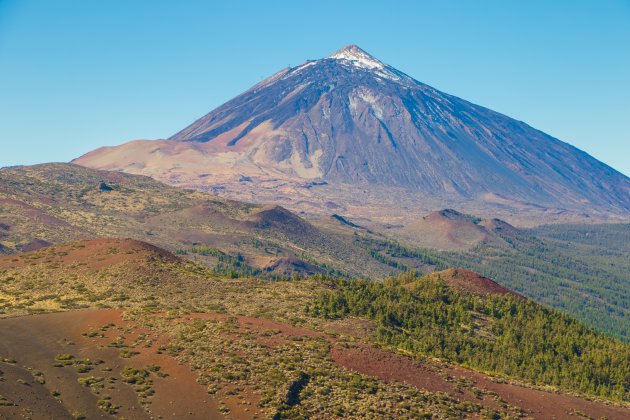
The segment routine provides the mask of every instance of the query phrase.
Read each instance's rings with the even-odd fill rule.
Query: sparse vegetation
[[[125,367],[120,373],[125,383],[130,384],[139,397],[146,403],[146,398],[153,396],[155,392],[153,388],[152,389],[153,382],[150,377],[151,371],[147,369],[139,369],[131,367]]]
[[[555,384],[590,394],[622,399],[618,382],[625,371],[602,372],[608,361],[621,364],[626,345],[596,334],[566,316],[526,301],[458,295],[438,283],[426,288],[412,272],[384,282],[355,281],[319,276],[308,279],[267,281],[255,278],[226,278],[198,264],[169,258],[113,239],[82,259],[85,266],[51,266],[46,262],[9,269],[11,281],[0,286],[18,296],[6,308],[8,314],[20,314],[23,309],[12,305],[23,302],[22,285],[28,282],[28,298],[36,302],[40,295],[55,302],[73,298],[76,304],[97,308],[104,302],[125,310],[125,322],[85,324],[75,336],[64,336],[63,346],[49,357],[51,364],[80,373],[79,383],[98,396],[98,407],[105,413],[126,410],[104,395],[120,386],[132,386],[140,402],[148,408],[155,391],[153,383],[168,375],[159,365],[127,366],[121,370],[114,364],[85,358],[78,348],[84,345],[100,346],[133,364],[142,359],[133,355],[145,351],[153,357],[174,357],[191,368],[220,408],[235,416],[244,408],[267,417],[408,417],[523,416],[523,410],[474,381],[451,377],[445,365],[426,356],[434,356],[481,369],[502,372],[535,384]],[[453,392],[425,391],[398,380],[387,380],[342,367],[332,354],[382,346],[388,352],[414,355],[445,384],[453,384]],[[576,385],[567,375],[582,375],[569,351],[574,343],[580,351],[594,348],[603,351],[593,361],[593,375],[602,379],[594,391],[589,381]],[[90,268],[91,264],[106,255],[127,256],[117,263]],[[59,246],[36,252],[42,262],[61,250]],[[549,359],[551,352],[569,356],[563,363]],[[529,347],[523,344],[535,333],[539,334]],[[72,245],[66,245],[67,258],[72,257]],[[541,340],[549,340],[550,349],[540,345]],[[122,243],[115,254],[110,248]],[[567,372],[558,374],[560,365]]]
[[[412,387],[394,382],[390,383],[371,377],[354,373],[340,368],[330,358],[330,343],[321,337],[288,336],[284,334],[277,344],[270,347],[261,344],[259,340],[269,336],[265,329],[255,330],[247,328],[231,318],[220,320],[196,320],[188,325],[182,325],[179,330],[178,341],[184,349],[181,357],[199,370],[200,382],[208,387],[208,392],[213,395],[237,397],[247,390],[256,389],[261,396],[258,406],[270,417],[283,418],[298,418],[316,416],[328,417],[341,416],[358,418],[392,416],[404,416],[418,418],[432,413],[455,417],[462,416],[466,413],[479,413],[485,411],[481,405],[459,402],[443,394],[419,391]]]
[[[122,349],[120,352],[120,356],[123,358],[130,358],[138,354],[139,354],[139,352],[134,350],[126,349]]]
[[[97,404],[98,408],[102,410],[106,413],[110,415],[114,415],[118,413],[118,410],[122,407],[119,405],[117,405],[113,403],[110,396],[106,395],[105,394],[102,398],[97,401]]]
[[[104,379],[103,377],[87,376],[89,377],[81,377],[76,380],[82,385],[86,387],[90,387],[92,390],[97,391],[103,388],[104,387],[103,383]]]

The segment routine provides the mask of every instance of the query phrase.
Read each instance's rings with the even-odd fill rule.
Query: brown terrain
[[[625,254],[609,243],[625,244],[624,236],[579,228],[549,229],[545,241],[524,228],[552,222],[627,222],[630,217],[630,179],[582,151],[514,119],[427,86],[351,44],[329,56],[279,71],[166,139],[134,141],[89,152],[70,163],[0,168],[0,419],[124,419],[443,418],[630,419],[627,366],[619,362],[628,359]],[[502,284],[470,270],[450,267],[470,267],[495,278]]]
[[[416,220],[404,225],[390,226],[385,230],[389,235],[415,247],[442,250],[463,251],[481,244],[489,244],[497,246],[506,245],[506,240],[515,240],[524,234],[521,230],[500,219],[494,218],[483,219],[475,216],[464,214],[452,209],[443,209],[438,211],[434,211]]]
[[[630,415],[628,406],[574,396],[553,389],[545,390],[431,359],[414,359],[390,349],[375,346],[370,339],[374,326],[371,321],[352,318],[292,326],[285,317],[296,317],[291,305],[300,308],[314,289],[306,283],[283,283],[280,290],[270,282],[232,281],[218,279],[204,269],[156,247],[135,240],[103,239],[47,248],[27,253],[0,257],[0,289],[5,315],[0,321],[0,337],[11,337],[0,341],[0,418],[30,417],[35,418],[109,417],[110,413],[127,418],[242,418],[271,417],[264,395],[275,388],[265,384],[265,367],[254,382],[237,379],[217,382],[218,388],[206,379],[214,364],[251,355],[252,370],[267,360],[284,360],[294,352],[298,366],[316,356],[322,366],[329,364],[342,381],[351,381],[355,373],[376,381],[385,393],[411,388],[434,395],[447,395],[454,404],[465,402],[491,410],[506,411],[514,415],[538,418],[568,418],[574,415],[623,419]],[[453,288],[483,295],[512,293],[490,280],[464,270],[449,270],[436,274]],[[199,311],[200,305],[213,306],[222,302],[227,305],[220,313],[213,310]],[[122,290],[130,292],[123,300],[110,299]],[[71,297],[73,304],[65,307],[58,297]],[[97,305],[129,309],[86,309]],[[218,327],[216,335],[197,336]],[[254,315],[263,307],[268,317]],[[185,301],[194,306],[184,311]],[[65,312],[36,313],[61,310]]]
[[[13,339],[0,341],[1,369],[0,394],[14,404],[0,407],[0,417],[9,418],[28,416],[32,418],[74,418],[79,412],[88,418],[109,417],[98,406],[98,401],[109,401],[117,407],[117,416],[128,418],[223,418],[224,414],[219,411],[219,395],[211,396],[196,381],[196,376],[190,367],[157,349],[168,343],[169,338],[151,332],[125,320],[120,311],[109,310],[66,312],[4,319],[0,321],[0,335]],[[260,339],[259,344],[273,351],[292,337],[323,337],[331,343],[330,357],[339,367],[392,382],[407,383],[418,389],[449,394],[455,398],[498,408],[497,397],[513,406],[522,408],[525,416],[537,418],[568,418],[579,413],[596,418],[623,419],[630,415],[630,409],[550,391],[546,391],[498,380],[478,372],[429,360],[423,362],[355,341],[351,346],[340,345],[334,337],[328,334],[265,319],[250,317],[237,317],[242,330],[260,333],[274,331],[273,339]],[[145,369],[149,366],[161,375],[150,374],[152,393],[149,397],[141,397],[120,373],[126,367]],[[258,414],[255,404],[259,398],[253,392],[244,399],[221,395],[230,411],[230,418],[255,418]],[[56,361],[62,354],[71,354],[78,360],[90,360],[90,372],[79,373],[76,366],[55,367]],[[209,313],[198,314],[192,313],[176,321],[189,322],[194,319],[226,319],[229,315]],[[136,354],[128,358],[121,356],[120,349],[111,345],[120,341],[121,336]],[[102,378],[103,387],[82,386],[77,379],[91,377]]]
[[[55,250],[55,253],[50,255],[49,262],[73,267],[80,271],[91,272],[123,263],[132,265],[136,268],[140,267],[143,262],[152,258],[159,258],[171,262],[183,261],[180,257],[153,245],[133,239],[102,238],[82,241],[63,245],[58,245],[53,248],[41,250],[43,252]],[[33,263],[28,257],[38,254],[33,254],[20,255],[20,259],[13,256],[0,256],[0,263],[3,268],[10,269],[22,268]]]
[[[419,389],[453,395],[458,399],[479,403],[480,398],[468,390],[462,390],[457,387],[458,380],[467,380],[484,392],[481,402],[497,409],[493,396],[497,395],[511,405],[523,408],[526,415],[538,418],[565,418],[579,412],[584,413],[588,416],[599,418],[622,419],[630,415],[630,409],[608,405],[602,402],[589,401],[568,395],[538,390],[515,384],[501,382],[485,374],[455,366],[447,365],[434,361],[419,362],[405,356],[356,342],[351,347],[338,345],[334,337],[327,334],[272,321],[247,317],[242,317],[237,320],[243,325],[260,330],[277,330],[281,332],[280,337],[276,337],[274,342],[267,342],[271,347],[283,337],[298,336],[322,336],[331,342],[331,356],[335,363],[343,367],[363,374],[377,377],[389,382],[394,381],[411,384]]]
[[[500,285],[492,280],[469,270],[461,269],[449,269],[432,273],[427,275],[427,278],[434,280],[440,279],[447,283],[452,288],[460,292],[467,293],[471,293],[484,296],[495,294],[500,295],[504,295],[508,294],[524,299],[524,297]],[[413,283],[408,283],[407,287],[413,287]]]
[[[322,269],[322,263],[355,275],[383,275],[391,271],[387,267],[371,259],[365,251],[353,245],[352,229],[326,226],[320,227],[277,205],[260,205],[228,200],[207,193],[170,187],[146,177],[141,177],[115,172],[98,171],[70,164],[47,164],[28,167],[7,168],[0,171],[0,254],[34,250],[47,245],[65,243],[78,240],[108,237],[128,237],[152,243],[172,252],[180,251],[211,266],[217,264],[219,251],[227,257],[241,256],[246,264],[270,274],[282,275],[289,269],[294,272],[313,272]],[[206,253],[186,252],[196,247],[205,248]],[[365,264],[357,267],[355,260],[366,260]]]
[[[480,399],[494,409],[498,407],[493,397],[498,396],[510,405],[522,408],[526,417],[539,418],[569,418],[580,413],[596,418],[623,419],[630,415],[630,409],[608,405],[604,402],[590,401],[569,395],[529,388],[518,384],[504,383],[484,374],[459,367],[444,365],[437,363],[422,363],[401,355],[371,347],[359,346],[353,349],[344,349],[340,352],[336,346],[332,355],[333,359],[342,366],[365,374],[379,377],[387,381],[396,381],[410,384],[420,389],[451,394],[461,399],[479,403]],[[481,399],[477,390],[473,392],[458,390],[458,383],[467,381],[483,393]]]
[[[469,248],[491,238],[492,236],[491,232],[483,226],[474,222],[461,213],[448,209],[438,211],[434,211],[416,221],[411,222],[403,227],[390,229],[393,234],[403,240],[416,246],[424,248],[431,248],[443,250],[456,250]]]
[[[0,321],[0,336],[12,339],[0,341],[0,353],[5,361],[0,368],[4,373],[0,386],[0,393],[15,405],[0,407],[0,417],[7,418],[27,417],[36,419],[55,418],[76,418],[79,413],[89,418],[111,417],[98,407],[100,401],[109,401],[118,407],[117,416],[127,418],[222,418],[216,403],[196,381],[196,377],[189,367],[180,364],[172,357],[165,354],[156,354],[156,349],[167,339],[153,335],[149,331],[131,327],[129,323],[123,320],[121,311],[107,310],[75,311],[4,319]],[[133,384],[126,383],[121,371],[127,367],[146,370],[146,366],[159,367],[160,376],[153,373],[149,375],[154,395],[146,398],[140,397],[134,390]],[[80,373],[75,366],[56,367],[59,355],[70,354],[75,360],[88,361],[89,372]],[[111,346],[112,342],[122,335],[128,343],[137,343],[133,348],[137,354],[130,358],[123,358],[119,348]],[[83,386],[78,379],[96,377],[100,381],[94,386]],[[99,336],[89,337],[93,332],[98,332]]]

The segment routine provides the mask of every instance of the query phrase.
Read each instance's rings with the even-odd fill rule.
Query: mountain
[[[444,209],[439,211],[435,211],[418,220],[409,223],[401,228],[389,228],[392,235],[409,243],[422,248],[431,248],[444,250],[457,249],[466,249],[483,242],[498,239],[483,225],[489,222],[463,214],[452,209]]]
[[[282,70],[196,121],[167,140],[131,142],[120,146],[97,149],[75,160],[78,164],[100,169],[119,170],[151,176],[169,183],[212,190],[230,197],[279,202],[295,210],[327,212],[336,206],[354,215],[367,215],[370,207],[386,209],[391,213],[407,213],[408,208],[427,210],[450,207],[472,213],[527,214],[566,217],[630,215],[630,179],[585,153],[524,123],[432,88],[385,64],[352,44],[325,58]],[[405,195],[405,203],[398,202],[393,196]]]

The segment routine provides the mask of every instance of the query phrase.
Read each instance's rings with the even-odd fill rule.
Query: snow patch
[[[301,71],[307,68],[316,64],[317,64],[317,61],[307,61],[306,63],[297,67],[294,72],[296,73]]]
[[[377,118],[382,119],[384,113],[382,107],[378,103],[378,95],[368,89],[362,88],[354,91],[349,97],[349,103],[351,112],[356,113],[360,102],[366,103],[370,109],[374,112],[374,114]]]
[[[389,66],[369,54],[360,48],[354,45],[350,45],[327,57],[329,59],[333,59],[337,60],[342,64],[370,70],[379,77],[396,81],[402,81],[400,74]]]
[[[380,61],[353,44],[349,46],[345,47],[328,57],[334,59],[347,61],[351,62],[354,66],[370,69],[382,69],[386,66]]]

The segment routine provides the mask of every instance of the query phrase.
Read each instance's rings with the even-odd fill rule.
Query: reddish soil
[[[630,408],[607,404],[599,401],[592,401],[565,394],[549,392],[514,384],[494,382],[490,377],[482,373],[455,366],[445,365],[438,362],[421,362],[402,355],[380,349],[361,343],[353,343],[349,346],[339,345],[335,338],[326,334],[308,329],[266,319],[247,317],[237,317],[240,324],[254,330],[275,330],[281,332],[270,338],[261,339],[259,343],[273,347],[287,342],[290,336],[323,337],[331,343],[331,358],[340,366],[366,375],[378,377],[388,382],[393,381],[411,384],[419,389],[435,392],[444,392],[459,400],[466,400],[495,409],[499,407],[497,402],[489,394],[478,398],[468,389],[457,390],[457,379],[466,380],[473,383],[475,387],[498,394],[508,404],[523,408],[526,415],[536,418],[573,418],[572,413],[583,413],[594,418],[623,419],[630,418]],[[188,318],[225,319],[228,315],[220,314],[191,314]]]
[[[583,413],[593,418],[626,419],[630,418],[630,407],[624,407],[608,404],[602,401],[592,401],[570,395],[544,391],[514,384],[493,382],[487,375],[455,366],[447,370],[454,376],[460,376],[469,378],[475,381],[477,387],[493,391],[502,397],[507,403],[524,408],[527,414],[535,418],[569,418],[575,417],[570,413]]]
[[[208,395],[204,387],[197,383],[195,373],[186,365],[180,365],[173,357],[155,352],[159,346],[168,342],[168,336],[155,336],[124,321],[120,311],[102,310],[98,311],[77,311],[0,320],[0,336],[12,339],[0,341],[0,356],[17,359],[15,364],[0,363],[5,380],[0,382],[0,393],[18,405],[11,407],[0,407],[0,418],[22,416],[28,408],[33,418],[70,418],[70,412],[79,411],[90,418],[107,416],[95,406],[98,396],[76,382],[80,376],[114,376],[125,366],[141,368],[154,363],[170,376],[164,378],[152,377],[155,395],[149,398],[148,414],[143,408],[131,387],[118,381],[112,387],[101,392],[112,396],[112,401],[122,406],[118,415],[128,418],[146,418],[150,415],[168,418],[222,418],[217,408],[217,398],[224,400],[232,418],[252,418],[259,414],[255,407],[258,398],[254,390],[247,389],[241,394],[242,400],[230,399],[223,389],[215,398]],[[490,376],[463,368],[430,361],[422,362],[362,343],[340,343],[332,336],[305,328],[255,317],[237,317],[242,328],[259,331],[275,330],[279,333],[260,340],[261,344],[274,348],[296,336],[321,337],[331,342],[331,357],[341,367],[385,380],[411,384],[421,390],[446,393],[459,400],[467,400],[497,409],[499,404],[489,394],[477,398],[467,386],[458,387],[457,383],[464,380],[478,388],[495,393],[509,404],[523,408],[526,415],[536,418],[570,418],[572,413],[582,413],[589,416],[616,419],[630,418],[630,409],[567,395],[528,388],[520,385],[493,382]],[[55,354],[69,353],[81,358],[102,359],[105,363],[86,374],[79,375],[73,367],[53,368]],[[147,334],[146,340],[130,348],[141,353],[127,359],[121,359],[119,349],[108,346],[117,337],[122,335],[129,346],[141,334]],[[228,314],[191,314],[179,320],[204,319],[228,319]],[[90,331],[100,331],[101,327],[111,323],[116,325],[103,331],[106,336],[89,338],[81,334]],[[43,371],[46,381],[43,385],[35,382],[30,369]],[[51,396],[51,390],[60,390],[60,402]],[[102,365],[112,369],[109,373],[101,372]],[[13,384],[26,382],[22,389]],[[342,329],[354,330],[345,324]],[[359,331],[368,327],[361,325]]]
[[[414,242],[418,242],[425,246],[435,247],[441,249],[465,249],[489,238],[488,231],[482,226],[477,225],[459,215],[449,217],[449,214],[447,210],[431,212],[425,218],[410,223],[406,225],[403,231],[404,235]]]
[[[13,199],[5,198],[0,198],[0,204],[6,204],[19,207],[23,209],[25,213],[25,215],[32,219],[40,221],[42,224],[55,227],[68,227],[71,225],[66,222],[62,220],[56,218],[44,212],[36,207],[21,201]]]
[[[112,310],[78,311],[21,317],[0,320],[0,336],[12,339],[0,341],[0,356],[16,359],[16,364],[0,363],[0,367],[5,373],[5,381],[0,382],[0,394],[18,404],[11,407],[0,406],[0,418],[11,418],[23,416],[30,411],[32,418],[71,418],[71,413],[80,412],[89,418],[110,417],[97,407],[97,400],[106,394],[112,396],[112,402],[121,406],[117,416],[136,419],[154,417],[203,419],[224,417],[218,412],[216,402],[196,380],[196,376],[186,365],[180,365],[171,356],[156,353],[157,347],[168,340],[164,337],[151,337],[154,341],[148,348],[141,344],[130,349],[141,353],[130,358],[121,358],[120,349],[108,346],[118,336],[125,336],[125,343],[130,344],[139,334],[148,332],[133,328],[121,318],[121,312]],[[125,367],[145,368],[148,364],[155,364],[169,376],[162,378],[151,374],[155,396],[149,397],[148,414],[144,409],[133,389],[122,381],[119,372]],[[79,374],[73,366],[53,367],[57,354],[71,354],[78,358],[100,359],[105,362],[88,373]],[[96,395],[78,382],[79,377],[96,376],[105,378],[106,387]],[[20,399],[16,397],[15,384],[20,375],[26,378],[29,393],[19,391]],[[116,324],[103,332],[105,337],[86,338],[82,333],[96,331],[110,323]],[[36,383],[29,370],[44,372],[45,384]],[[53,389],[60,392],[59,401],[51,396]],[[109,378],[116,378],[115,382],[109,383]],[[103,366],[112,371],[102,371]]]
[[[468,270],[462,269],[448,269],[443,271],[431,273],[428,278],[435,279],[440,278],[456,290],[485,296],[493,294],[504,295],[509,294],[520,298],[525,299],[523,296],[513,291],[502,286],[490,279]],[[409,288],[413,287],[413,282],[408,285]]]
[[[35,251],[6,256],[0,256],[0,267],[7,268],[16,268],[31,264],[33,259],[40,257],[48,262],[56,262],[66,265],[77,263],[86,270],[96,270],[112,266],[119,263],[132,261],[145,262],[148,256],[156,256],[169,261],[177,261],[178,257],[165,250],[143,242],[131,239],[95,239],[75,242],[65,245],[58,245]]]
[[[455,390],[455,382],[446,380],[446,374],[452,378],[461,378],[471,380],[475,387],[497,393],[507,404],[523,408],[526,414],[535,418],[570,418],[572,412],[580,412],[596,418],[605,417],[612,419],[630,419],[630,408],[623,408],[564,394],[548,392],[513,384],[493,382],[487,375],[460,367],[442,366],[419,362],[407,357],[364,345],[349,349],[338,346],[332,348],[332,358],[340,365],[364,374],[381,378],[389,382],[393,380],[410,384],[420,389],[436,392],[444,392],[460,400],[467,400],[496,408],[496,402],[487,395],[482,401],[467,391],[459,393]]]
[[[360,344],[349,348],[335,345],[331,350],[331,355],[334,361],[339,365],[366,375],[378,377],[388,382],[395,381],[412,385],[419,389],[434,392],[443,392],[458,400],[464,400],[483,405],[492,409],[500,409],[499,404],[489,395],[478,398],[468,389],[463,388],[459,391],[453,379],[448,380],[442,368],[436,365],[414,361],[413,359],[366,345]]]

